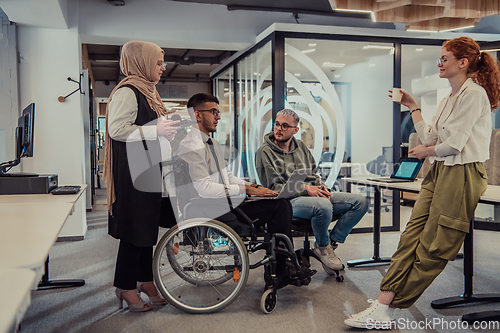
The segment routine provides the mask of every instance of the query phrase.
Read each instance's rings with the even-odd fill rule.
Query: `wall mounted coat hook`
[[[73,94],[78,91],[80,91],[80,94],[85,94],[81,89],[81,81],[83,74],[80,74],[79,81],[76,81],[74,80],[70,77],[67,78],[68,81],[71,81],[76,83],[80,86],[79,87],[69,94],[65,96],[60,96],[58,97],[58,101],[62,103],[63,102],[65,101],[67,97],[71,96]]]

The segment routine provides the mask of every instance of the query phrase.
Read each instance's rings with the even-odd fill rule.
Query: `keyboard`
[[[51,191],[50,193],[54,195],[58,195],[75,194],[79,192],[81,187],[82,186],[59,186]]]

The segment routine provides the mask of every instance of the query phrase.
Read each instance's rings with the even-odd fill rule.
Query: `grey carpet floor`
[[[84,287],[38,291],[33,291],[31,304],[21,324],[21,332],[87,332],[91,333],[108,332],[214,332],[350,332],[365,331],[346,327],[342,321],[349,315],[363,310],[368,306],[367,299],[377,297],[381,280],[388,266],[345,268],[345,281],[340,283],[323,271],[319,263],[313,259],[312,266],[318,271],[310,285],[301,287],[289,286],[278,291],[278,305],[272,314],[263,314],[260,309],[260,300],[264,285],[262,267],[252,270],[243,292],[230,306],[216,313],[199,315],[185,313],[169,305],[144,313],[131,313],[126,309],[118,310],[112,282],[118,241],[107,235],[107,224],[104,191],[100,190],[94,209],[87,215],[88,231],[84,241],[56,243],[50,253],[50,279],[85,279],[86,283]],[[409,332],[494,332],[500,329],[460,329],[458,321],[464,313],[490,310],[500,310],[500,303],[487,303],[436,310],[431,308],[430,302],[435,299],[461,295],[463,291],[463,274],[462,259],[449,263],[444,271],[409,310],[396,310],[399,327],[396,331]],[[474,290],[475,294],[500,292],[500,241],[500,233],[476,230],[474,249]],[[353,234],[335,251],[344,262],[351,259],[368,258],[373,255],[373,243],[372,234]],[[400,232],[387,232],[382,234],[381,255],[389,256],[395,251]],[[402,207],[402,221],[406,221],[410,211],[410,207]],[[366,215],[363,220],[369,225],[373,215]],[[295,245],[300,248],[301,238],[295,238]],[[434,326],[421,326],[434,321]],[[390,218],[390,213],[386,213],[384,218]]]

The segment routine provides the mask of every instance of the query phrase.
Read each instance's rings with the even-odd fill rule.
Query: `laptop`
[[[275,197],[264,197],[252,196],[251,199],[272,199],[291,198],[297,196],[298,190],[303,182],[311,172],[311,169],[306,168],[304,169],[298,169],[294,170],[292,174],[279,193],[279,195]]]
[[[400,158],[399,162],[395,166],[394,171],[390,177],[368,178],[368,180],[375,181],[390,183],[397,182],[413,182],[421,168],[424,161],[416,158]]]

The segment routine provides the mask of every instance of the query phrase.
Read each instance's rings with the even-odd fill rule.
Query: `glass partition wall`
[[[233,152],[226,156],[236,162],[231,164],[232,169],[239,177],[243,177],[252,182],[259,182],[255,169],[255,153],[262,143],[264,135],[272,130],[272,124],[277,112],[284,108],[294,109],[300,116],[299,131],[295,136],[306,143],[318,164],[317,174],[334,190],[341,191],[350,190],[355,193],[364,193],[371,199],[370,189],[353,186],[349,188],[343,186],[342,177],[351,176],[387,175],[391,173],[393,164],[407,153],[408,137],[414,129],[408,110],[390,100],[388,91],[393,87],[401,87],[416,97],[423,110],[424,119],[429,122],[436,111],[438,102],[448,93],[448,80],[439,79],[436,61],[439,56],[443,40],[286,32],[275,31],[252,47],[236,56],[227,64],[220,67],[212,76],[214,93],[220,100],[224,127],[218,128],[215,138],[222,144],[229,145]],[[399,230],[401,192],[382,193],[386,201],[386,210],[382,210],[382,231]],[[359,224],[352,232],[372,232],[372,221],[369,217],[369,225]],[[385,164],[373,168],[369,162],[384,156]]]

